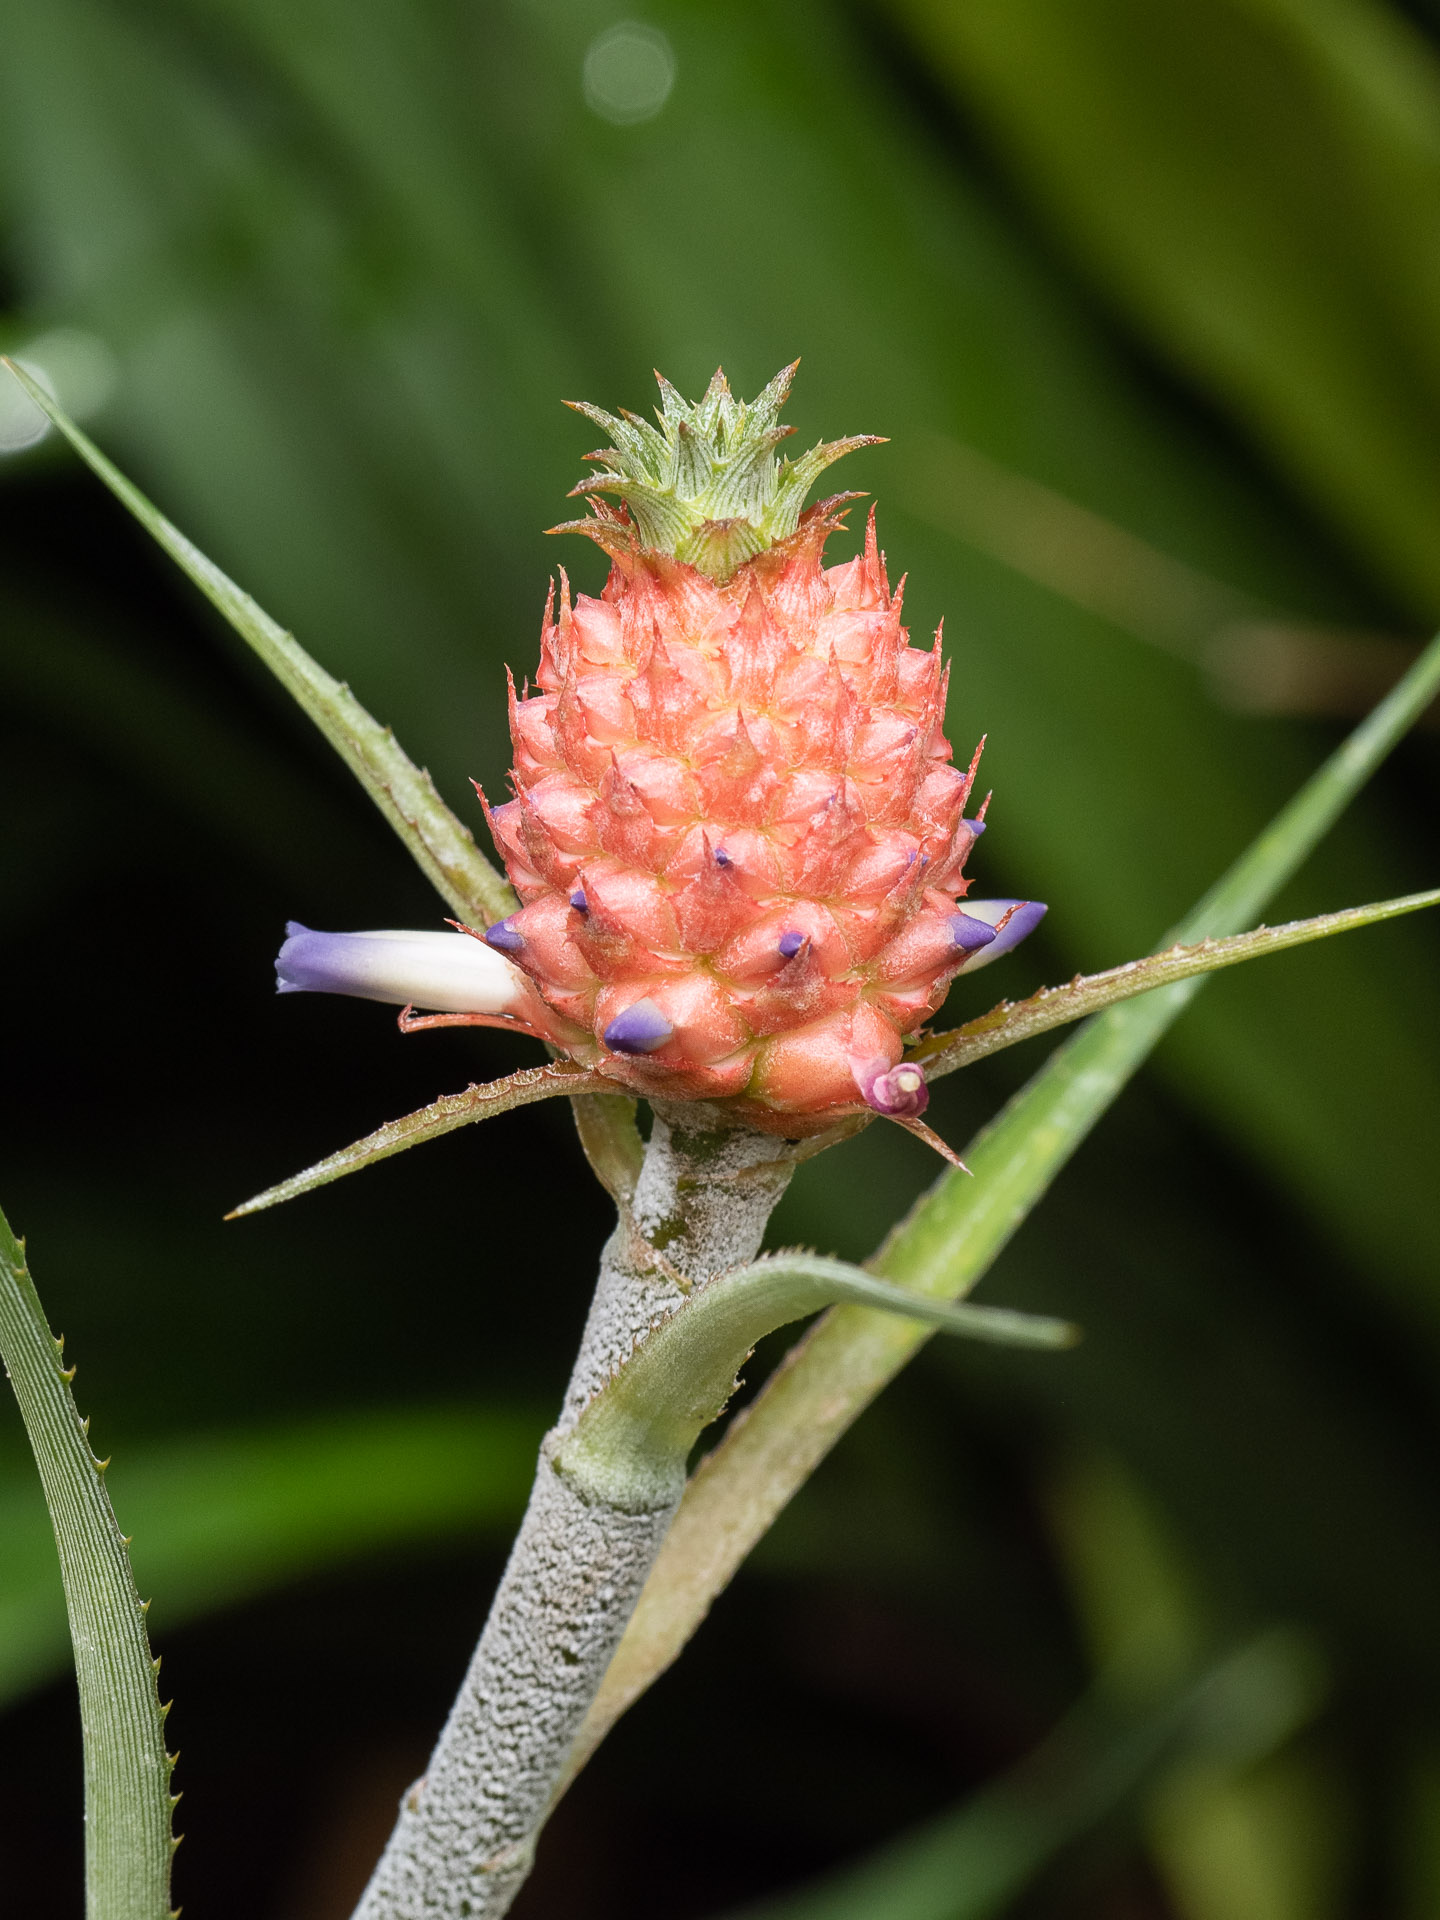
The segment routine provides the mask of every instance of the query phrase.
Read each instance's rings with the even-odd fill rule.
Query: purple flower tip
[[[982,819],[967,819],[964,824],[968,827],[973,838],[978,838],[985,832],[987,823]]]
[[[787,960],[794,957],[806,943],[806,936],[798,930],[787,930],[780,935],[778,943],[779,953]]]
[[[928,1106],[929,1092],[923,1069],[916,1063],[903,1061],[894,1067],[888,1067],[881,1058],[855,1069],[856,1078],[865,1102],[877,1112],[888,1117],[917,1118]]]
[[[509,1012],[520,991],[520,981],[510,961],[464,933],[421,930],[317,931],[292,921],[275,963],[279,992],[333,992],[398,1005],[415,1004],[439,1011],[487,1013]]]
[[[524,937],[513,926],[508,919],[490,926],[484,934],[485,943],[493,949],[506,954],[519,953],[525,946]]]
[[[973,950],[962,964],[961,972],[969,972],[989,964],[1019,944],[1039,923],[1047,911],[1046,905],[1040,902],[1014,899],[976,900],[966,900],[964,918],[981,922],[994,930],[994,938]]]
[[[569,895],[569,905],[580,914],[585,915],[589,912],[588,903],[583,890],[577,889]]]
[[[997,937],[996,929],[984,921],[960,911],[951,916],[949,924],[952,941],[956,950],[968,956],[995,941]]]
[[[643,1055],[653,1053],[662,1047],[672,1038],[674,1029],[654,1001],[647,997],[633,1003],[611,1021],[603,1033],[604,1044],[614,1052],[629,1055]]]
[[[717,848],[714,852],[715,863],[722,868],[727,868],[732,864],[731,857],[723,848]]]

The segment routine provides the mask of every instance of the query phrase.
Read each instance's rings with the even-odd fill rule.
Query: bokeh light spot
[[[115,388],[118,371],[115,357],[103,340],[80,329],[58,328],[35,337],[10,356],[75,419],[84,419],[103,407]],[[0,379],[0,455],[17,453],[40,442],[50,430],[47,418],[9,374]]]
[[[637,125],[660,113],[673,88],[676,72],[675,55],[667,37],[656,28],[628,19],[605,30],[591,42],[583,61],[583,80],[586,102],[595,113],[615,125]]]

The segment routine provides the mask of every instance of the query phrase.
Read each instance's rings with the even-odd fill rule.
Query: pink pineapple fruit
[[[826,568],[822,555],[850,493],[804,508],[804,495],[829,463],[873,437],[822,443],[794,462],[774,451],[792,430],[777,424],[793,366],[748,405],[734,400],[721,372],[693,407],[662,379],[658,425],[580,405],[614,440],[576,492],[590,496],[591,515],[555,531],[583,531],[610,554],[611,574],[599,599],[562,589],[547,605],[536,693],[510,694],[514,799],[486,813],[522,909],[468,941],[462,933],[321,934],[294,925],[277,964],[282,990],[331,990],[449,1010],[438,1018],[521,1027],[634,1093],[676,1100],[724,1099],[750,1124],[798,1136],[867,1107],[917,1129],[928,1097],[922,1069],[901,1056],[954,979],[1013,947],[1046,911],[1035,901],[967,899],[966,859],[983,829],[984,807],[966,817],[980,753],[960,772],[943,731],[947,675],[939,651],[911,647],[870,520],[860,556]]]
[[[646,1096],[733,1099],[750,1119],[827,1114],[862,1101],[900,1118],[923,1109],[923,1075],[899,1065],[904,1044],[938,1007],[956,973],[1015,943],[1045,911],[1036,902],[985,902],[965,910],[965,862],[984,822],[966,815],[980,753],[960,772],[943,731],[947,675],[939,651],[911,647],[870,520],[860,556],[826,568],[821,554],[847,494],[801,509],[816,475],[867,437],[820,445],[795,462],[774,456],[790,367],[750,406],[733,399],[721,372],[693,408],[662,378],[659,426],[581,406],[615,441],[576,492],[591,495],[592,517],[568,524],[606,549],[612,568],[601,598],[551,591],[535,693],[511,697],[515,797],[487,816],[523,908],[485,935],[526,977],[532,992],[521,1018],[568,1055]],[[594,496],[620,495],[618,512]]]

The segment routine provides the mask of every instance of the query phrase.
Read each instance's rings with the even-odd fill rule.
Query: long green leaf
[[[132,1556],[167,1628],[383,1547],[482,1532],[503,1535],[522,1511],[546,1419],[540,1409],[487,1407],[423,1408],[331,1416],[256,1430],[185,1435],[126,1452],[109,1475],[136,1538]],[[54,1677],[65,1664],[66,1639],[51,1542],[40,1503],[29,1486],[2,1484],[0,1493],[0,1704]]]
[[[929,1079],[939,1077],[1035,1035],[1092,1015],[1144,993],[1268,954],[1401,916],[1440,903],[1440,889],[1221,938],[1176,945],[1166,951],[1090,976],[1080,976],[1058,988],[1043,988],[1019,1004],[1004,1003],[958,1029],[933,1034],[911,1049],[907,1057],[924,1065]]]
[[[263,661],[345,761],[438,892],[461,918],[491,922],[514,910],[516,899],[506,880],[481,853],[468,829],[445,804],[428,773],[414,765],[388,729],[372,718],[347,687],[320,668],[303,648],[178,530],[65,414],[51,396],[16,363],[4,357],[2,363],[98,476]]]
[[[585,1101],[587,1124],[602,1128],[607,1150],[616,1138],[625,1142],[627,1127],[633,1130],[631,1110],[608,1093],[611,1084],[583,1069],[554,1063],[520,1070],[498,1081],[471,1086],[461,1093],[443,1096],[417,1111],[386,1124],[365,1137],[234,1208],[227,1218],[235,1219],[278,1205],[418,1144],[439,1138],[457,1129],[542,1100],[563,1096]],[[582,1132],[582,1142],[593,1162],[601,1149]],[[605,1160],[605,1177],[614,1177],[611,1161]],[[614,1168],[630,1163],[621,1156],[614,1161]],[[605,1105],[589,1097],[603,1096]]]
[[[679,1512],[574,1750],[571,1779],[618,1718],[674,1660],[745,1557],[844,1432],[929,1335],[854,1307],[838,1307],[821,1320],[776,1370],[761,1393],[692,1475]],[[974,1179],[947,1173],[931,1188],[870,1262],[881,1276],[933,1298],[954,1299],[975,1285],[1075,1151],[1205,982],[1200,975],[1124,1002],[1096,1016],[1061,1047],[966,1151]],[[1440,689],[1440,641],[1437,636],[1403,679],[1317,772],[1161,946],[1226,935],[1257,914],[1303,863],[1376,767]]]
[[[61,1358],[62,1343],[52,1336],[25,1262],[24,1249],[0,1214],[0,1354],[15,1391],[43,1487],[60,1562],[77,1677],[84,1746],[87,1920],[163,1920],[170,1913],[169,1880],[173,1852],[169,1754],[144,1616],[122,1536],[105,1485],[105,1463],[95,1460]]]

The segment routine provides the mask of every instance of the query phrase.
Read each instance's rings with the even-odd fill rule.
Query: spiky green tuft
[[[551,530],[584,532],[608,549],[631,545],[674,555],[722,584],[746,561],[795,532],[808,492],[822,471],[846,453],[881,440],[867,434],[818,445],[795,461],[774,451],[795,429],[777,423],[799,361],[783,369],[752,403],[734,399],[722,370],[717,370],[700,402],[691,404],[657,372],[661,400],[656,427],[626,409],[617,417],[587,402],[567,403],[610,433],[613,444],[586,457],[602,469],[572,490],[590,500],[593,516]],[[618,494],[628,512],[628,523],[594,495]]]

